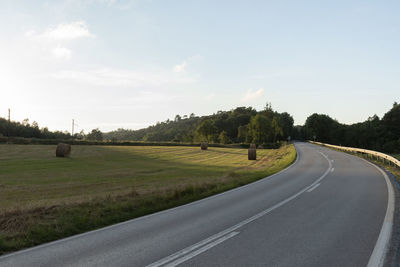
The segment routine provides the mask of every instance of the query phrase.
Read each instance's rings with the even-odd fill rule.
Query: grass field
[[[258,161],[247,161],[247,149],[213,148],[203,151],[196,147],[171,147],[155,146],[151,147],[101,146],[73,146],[71,158],[55,158],[55,146],[45,145],[0,145],[0,254],[64,237],[104,226],[189,202],[248,183],[280,171],[294,161],[296,153],[293,145],[284,146],[279,149],[265,150],[257,150]]]

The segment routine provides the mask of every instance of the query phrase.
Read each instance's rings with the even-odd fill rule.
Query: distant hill
[[[265,143],[286,139],[291,133],[293,129],[293,118],[287,113],[280,113],[273,111],[270,105],[267,105],[265,109],[261,111],[257,111],[251,107],[239,107],[229,111],[219,111],[212,115],[199,117],[194,115],[181,117],[177,115],[174,120],[168,120],[146,128],[138,130],[132,130],[122,129],[102,134],[105,139],[117,141],[125,141],[129,140],[136,141],[162,141],[193,142],[204,141],[224,143],[250,142]]]

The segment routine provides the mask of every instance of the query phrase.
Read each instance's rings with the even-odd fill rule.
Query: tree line
[[[278,141],[285,140],[292,134],[294,120],[291,115],[285,112],[281,113],[274,111],[269,103],[262,111],[257,111],[251,107],[241,107],[228,111],[219,111],[211,115],[199,117],[194,115],[193,113],[189,116],[182,116],[176,115],[174,119],[161,122],[147,128],[138,130],[132,130],[120,129],[104,134],[105,138],[111,140],[158,141],[193,142],[200,142],[205,141],[213,143],[221,143],[225,144],[234,143],[254,143],[261,144],[274,143]]]
[[[349,125],[343,124],[327,115],[314,113],[307,118],[305,124],[294,126],[292,116],[286,112],[280,113],[272,109],[271,105],[267,104],[263,110],[258,111],[251,107],[238,107],[229,111],[222,111],[206,116],[197,116],[193,114],[181,116],[177,114],[173,120],[169,119],[163,122],[158,122],[154,125],[139,130],[119,129],[105,133],[95,128],[86,134],[82,131],[71,136],[69,132],[49,131],[46,127],[40,128],[36,122],[29,123],[28,118],[21,122],[9,121],[0,117],[0,136],[51,139],[70,139],[103,141],[101,140],[120,141],[151,141],[184,142],[189,143],[206,141],[213,143],[243,143],[272,144],[284,140],[291,136],[292,139],[303,140],[314,140],[332,144],[370,149],[390,153],[400,153],[400,104],[395,102],[390,110],[381,118],[376,115],[369,117],[366,121]]]
[[[348,146],[368,149],[390,153],[400,153],[400,104],[395,102],[392,107],[381,119],[376,115],[369,117],[366,121],[349,125],[342,124],[327,115],[319,114],[313,114],[307,118],[304,126],[300,127],[295,127],[295,138],[301,139],[312,140],[315,136],[317,141],[338,145]]]
[[[38,122],[34,121],[30,124],[29,119],[25,119],[21,122],[15,121],[9,121],[4,118],[0,118],[0,137],[20,137],[27,138],[50,139],[67,140],[71,139],[82,140],[92,140],[99,141],[103,140],[103,133],[98,129],[94,129],[90,132],[86,134],[82,131],[78,133],[75,133],[73,137],[70,132],[64,131],[51,131],[46,127],[39,128]]]

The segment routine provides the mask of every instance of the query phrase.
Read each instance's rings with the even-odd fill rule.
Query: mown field
[[[101,227],[186,203],[248,183],[280,171],[295,160],[296,153],[293,145],[283,146],[279,149],[257,150],[258,161],[248,161],[246,149],[213,148],[203,151],[196,147],[136,146],[73,146],[71,158],[55,158],[55,146],[47,145],[9,145],[5,144],[0,146],[0,254],[35,245]]]

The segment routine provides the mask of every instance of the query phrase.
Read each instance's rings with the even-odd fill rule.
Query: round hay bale
[[[71,151],[71,146],[70,144],[60,143],[57,145],[56,152],[56,157],[68,157],[70,155]]]
[[[207,150],[208,148],[208,143],[206,142],[201,142],[201,150]]]
[[[250,144],[250,147],[248,148],[252,148],[256,149],[256,144]]]
[[[248,151],[248,160],[256,160],[256,149],[254,148],[249,148]]]

